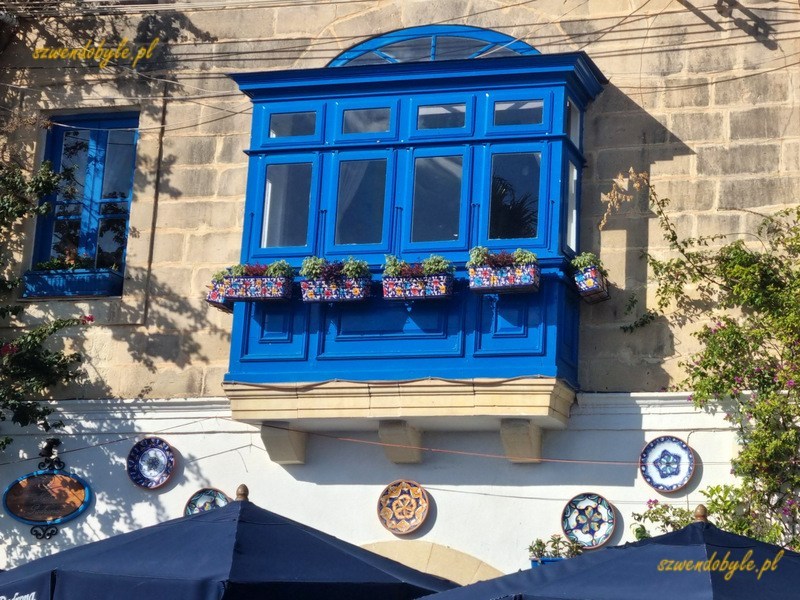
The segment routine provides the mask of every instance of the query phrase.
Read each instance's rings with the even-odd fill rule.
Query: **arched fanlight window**
[[[399,30],[376,36],[345,51],[329,63],[329,67],[385,64],[503,57],[540,54],[535,48],[510,36],[490,30],[470,26],[452,25],[427,25]]]

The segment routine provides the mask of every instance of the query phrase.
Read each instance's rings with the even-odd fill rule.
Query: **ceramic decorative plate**
[[[567,537],[579,543],[587,549],[597,548],[608,542],[614,531],[616,523],[615,511],[608,501],[600,495],[589,493],[584,493],[576,496],[567,503],[562,513],[562,529]]]
[[[411,533],[420,527],[428,516],[429,502],[427,493],[417,482],[406,480],[398,480],[391,483],[383,490],[378,503],[378,513],[381,523],[385,528],[393,533],[400,535]]]
[[[175,457],[172,449],[163,439],[156,437],[148,437],[135,444],[128,455],[127,464],[127,472],[129,477],[135,484],[148,489],[153,489],[163,486],[168,480],[172,474],[175,466]]]
[[[664,493],[670,493],[679,490],[688,484],[694,472],[695,462],[693,451],[685,442],[678,438],[671,436],[662,436],[653,440],[646,445],[640,456],[640,470],[647,483],[655,489]]]
[[[185,507],[184,514],[191,515],[212,510],[226,506],[230,502],[230,498],[221,491],[214,488],[203,488],[191,496]]]

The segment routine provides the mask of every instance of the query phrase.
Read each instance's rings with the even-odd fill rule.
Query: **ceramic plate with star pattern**
[[[155,489],[164,485],[173,473],[175,465],[175,458],[172,448],[163,439],[156,437],[148,437],[136,443],[129,453],[127,461],[127,470],[129,478],[137,485],[149,489]]]
[[[600,495],[589,493],[583,493],[572,498],[566,505],[562,514],[562,529],[568,538],[579,543],[586,549],[598,548],[609,541],[614,531],[616,523],[615,511],[608,501]]]
[[[653,488],[663,493],[671,493],[679,490],[688,484],[694,472],[695,460],[692,450],[685,442],[678,438],[671,436],[662,436],[653,440],[646,445],[640,456],[640,470],[645,480]]]

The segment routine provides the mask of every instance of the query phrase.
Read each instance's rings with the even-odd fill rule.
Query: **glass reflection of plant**
[[[102,216],[98,233],[97,246],[97,267],[117,270],[122,263],[123,255],[127,241],[127,220],[128,208],[126,203],[111,203],[103,203],[101,210]]]
[[[489,239],[527,238],[535,237],[538,223],[538,217],[535,200],[529,192],[518,198],[512,183],[506,179],[498,176],[492,176],[492,182],[490,212],[490,226]]]

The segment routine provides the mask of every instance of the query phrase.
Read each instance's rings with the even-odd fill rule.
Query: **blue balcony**
[[[236,418],[253,422],[284,421],[314,428],[371,428],[395,418],[416,426],[490,427],[519,418],[544,427],[564,426],[577,383],[579,300],[568,271],[569,260],[578,250],[583,113],[606,81],[585,53],[544,55],[534,53],[510,58],[377,65],[233,75],[254,104],[242,263],[264,263],[283,258],[298,268],[304,256],[314,255],[337,261],[352,256],[369,262],[375,289],[370,300],[345,303],[302,303],[299,292],[285,302],[236,302],[229,371],[224,382]],[[543,273],[539,292],[486,294],[469,290],[465,266],[470,248],[481,244],[494,252],[522,248],[536,253]],[[402,301],[382,299],[380,292],[381,266],[387,253],[415,263],[435,252],[456,265],[456,289],[451,298]]]

